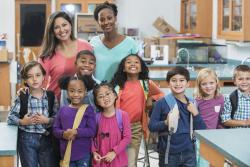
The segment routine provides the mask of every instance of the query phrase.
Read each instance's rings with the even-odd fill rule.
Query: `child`
[[[147,125],[148,127],[148,119],[146,111],[146,105],[152,103],[152,99],[157,100],[164,95],[156,85],[149,79],[148,74],[149,70],[141,58],[137,55],[132,54],[125,57],[121,62],[118,67],[118,69],[113,78],[111,82],[118,94],[118,98],[116,103],[118,107],[124,111],[128,112],[129,118],[131,124],[132,134],[132,140],[128,148],[128,153],[129,167],[137,167],[137,160],[142,137],[144,133],[144,139],[148,138],[147,137],[148,131]]]
[[[169,167],[188,166],[192,167],[196,166],[196,155],[193,142],[191,138],[191,134],[193,129],[190,127],[194,126],[194,129],[205,129],[206,127],[202,119],[194,105],[185,95],[185,90],[189,85],[189,80],[190,78],[188,70],[183,67],[177,66],[172,69],[168,71],[166,80],[168,84],[172,94],[166,96],[155,103],[149,124],[150,131],[155,132],[159,132],[159,141],[158,145],[159,157],[159,167]],[[170,118],[170,111],[172,112],[167,102],[167,97],[172,97],[175,102],[176,109],[179,113],[176,117],[175,121],[178,120],[176,129],[175,127],[176,133],[171,128],[168,135],[164,135],[164,133],[168,133],[169,127],[170,122],[174,122]],[[193,118],[193,124],[189,123],[191,118]]]
[[[80,167],[88,167],[90,160],[91,142],[91,138],[95,136],[96,130],[96,126],[95,115],[93,107],[89,105],[82,105],[82,101],[86,94],[86,88],[85,84],[87,79],[83,77],[65,77],[64,82],[60,82],[60,87],[64,87],[61,85],[63,84],[67,85],[67,89],[68,97],[70,101],[70,104],[65,106],[61,107],[53,125],[53,133],[56,138],[60,139],[60,147],[61,157],[63,157],[62,164],[68,165],[71,167],[77,166]]]
[[[25,167],[55,167],[55,158],[52,146],[50,131],[49,129],[52,125],[53,120],[56,114],[58,107],[55,96],[53,92],[46,91],[42,88],[44,77],[46,73],[41,64],[35,61],[31,61],[24,65],[21,71],[21,77],[24,81],[29,90],[26,94],[21,93],[16,99],[10,111],[7,121],[7,123],[11,125],[15,125],[19,126],[18,139],[18,150],[20,157],[21,165]]]
[[[225,97],[224,111],[221,114],[222,123],[226,126],[231,128],[242,127],[250,127],[250,67],[246,65],[239,65],[234,69],[234,73],[233,76],[234,82],[237,87],[237,89],[228,96]]]
[[[219,80],[214,70],[213,70],[209,68],[205,68],[200,71],[199,72],[196,80],[195,95],[196,103],[200,114],[202,118],[206,125],[207,129],[211,129],[222,128],[221,124],[220,123],[220,114],[224,109],[224,99],[223,95],[220,94],[219,89],[220,88],[219,84]]]
[[[105,82],[100,83],[102,84],[96,86],[93,91],[94,95],[94,100],[97,107],[100,111],[96,117],[98,125],[98,130],[97,135],[94,141],[92,148],[94,160],[93,167],[127,167],[128,161],[126,151],[126,146],[130,143],[131,139],[131,133],[129,119],[127,113],[119,109],[115,109],[115,102],[117,98],[117,94],[111,85]]]
[[[94,103],[93,98],[92,90],[95,83],[100,83],[93,75],[94,71],[95,73],[96,64],[96,60],[95,56],[92,51],[86,50],[82,50],[77,54],[75,62],[76,70],[77,71],[75,75],[76,76],[89,76],[89,89],[86,96],[84,98],[82,102],[84,104],[89,104],[95,107]],[[67,93],[67,88],[61,88],[61,93],[60,106],[69,105]]]

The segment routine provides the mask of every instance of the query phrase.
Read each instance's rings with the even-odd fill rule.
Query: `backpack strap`
[[[25,115],[27,114],[28,110],[28,101],[29,93],[27,92],[24,94],[22,91],[19,96],[20,98],[20,111],[19,112],[20,118],[21,120],[24,116]]]
[[[123,133],[123,128],[122,115],[122,111],[119,109],[117,109],[116,112],[116,118],[118,125],[118,127],[121,133]],[[97,128],[100,121],[101,117],[101,112],[97,112],[99,113],[96,113],[96,118]]]
[[[147,100],[148,95],[149,91],[149,84],[148,80],[140,80],[140,83],[143,89],[145,98]]]
[[[54,105],[55,97],[55,95],[53,91],[46,91],[48,100],[48,109],[49,117],[52,117]]]
[[[231,115],[231,119],[234,119],[234,115],[237,110],[238,102],[238,93],[237,89],[233,91],[229,96],[230,101],[232,108]]]
[[[171,111],[173,109],[176,103],[175,97],[171,94],[173,93],[169,93],[169,94],[164,97],[164,98],[170,109]]]

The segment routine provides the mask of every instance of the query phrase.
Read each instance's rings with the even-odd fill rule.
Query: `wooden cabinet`
[[[212,0],[181,0],[181,33],[192,33],[199,34],[204,37],[211,37],[212,35]]]
[[[107,0],[57,0],[56,3],[56,10],[72,10],[68,12],[73,12],[73,14],[81,12],[88,13],[93,13],[94,10],[97,4],[99,4],[104,2]],[[111,2],[111,0],[108,1]]]
[[[229,40],[250,41],[250,11],[249,13],[250,7],[250,1],[248,0],[218,0],[218,38],[222,38],[228,40]]]
[[[1,80],[0,85],[0,106],[10,106],[11,102],[11,90],[10,81],[10,77],[9,73],[10,75],[9,63],[0,63],[0,76]]]

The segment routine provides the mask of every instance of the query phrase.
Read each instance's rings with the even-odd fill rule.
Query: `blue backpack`
[[[116,120],[117,118],[118,127],[121,133],[123,133],[123,128],[122,115],[122,111],[120,109],[116,109]],[[98,126],[101,116],[101,112],[97,112],[99,113],[96,113],[96,120],[97,126]]]

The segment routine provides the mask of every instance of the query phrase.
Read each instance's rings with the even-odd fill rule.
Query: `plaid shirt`
[[[25,125],[21,125],[19,124],[20,120],[20,114],[19,116],[20,108],[20,97],[18,96],[15,100],[15,101],[11,109],[7,119],[7,123],[10,125],[18,125],[21,130],[32,133],[38,133],[43,134],[47,132],[46,129],[47,129],[52,126],[52,123],[58,109],[58,104],[55,97],[55,101],[54,103],[52,116],[49,124],[39,124]],[[48,108],[48,99],[47,95],[44,90],[43,96],[41,98],[37,98],[29,94],[28,101],[28,112],[26,112],[30,115],[34,115],[37,113],[41,114],[47,117],[49,117]]]
[[[250,95],[244,95],[239,89],[238,91],[238,104],[237,109],[234,115],[234,120],[246,120],[250,118]],[[224,108],[224,112],[221,113],[221,118],[222,122],[227,122],[225,121],[231,120],[231,118],[232,106],[229,98],[229,94],[228,96],[225,96]]]

